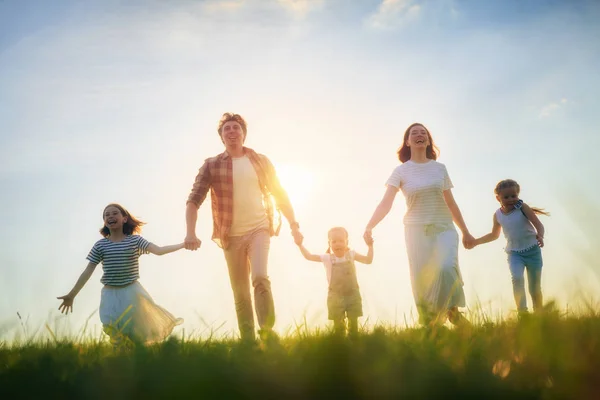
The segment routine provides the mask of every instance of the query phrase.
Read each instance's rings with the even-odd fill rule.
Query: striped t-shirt
[[[452,215],[444,199],[443,192],[453,187],[445,165],[434,160],[423,163],[416,163],[409,160],[394,169],[386,184],[401,189],[406,199],[407,209],[404,219],[404,225],[423,225],[452,223]]]
[[[112,286],[123,286],[131,283],[139,279],[139,267],[138,258],[143,254],[149,254],[147,249],[150,244],[147,240],[138,235],[129,235],[119,242],[113,242],[106,238],[101,239],[96,242],[87,257],[90,262],[97,264],[102,263],[103,267],[103,275],[101,279],[101,283]]]

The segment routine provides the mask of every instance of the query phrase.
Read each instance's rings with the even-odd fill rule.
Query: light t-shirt
[[[452,215],[444,199],[443,192],[453,187],[445,165],[434,160],[423,163],[416,163],[409,160],[394,169],[386,184],[401,189],[406,199],[407,210],[403,220],[405,225],[423,225],[452,223]]]
[[[325,268],[327,278],[329,285],[331,282],[331,278],[333,265],[331,259],[333,258],[335,263],[342,263],[346,262],[346,254],[342,257],[338,257],[333,254],[327,253],[320,255],[321,260]],[[355,259],[355,251],[350,249],[349,253],[350,259],[353,260]]]
[[[233,208],[232,223],[229,236],[241,236],[261,227],[268,229],[269,225],[268,217],[263,202],[263,195],[261,191],[257,174],[249,158],[245,155],[242,157],[236,158],[232,158],[233,166]]]
[[[527,217],[524,214],[522,210],[523,201],[519,200],[515,205],[513,210],[505,215],[500,208],[496,212],[496,219],[501,226],[507,241],[505,249],[506,252],[516,251],[517,252],[522,252],[538,246],[537,233],[534,227]]]

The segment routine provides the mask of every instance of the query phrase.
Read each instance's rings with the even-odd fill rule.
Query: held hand
[[[366,229],[363,235],[363,239],[364,239],[366,244],[369,245],[371,245],[374,241],[372,235],[372,229]]]
[[[539,235],[540,234],[536,235],[536,238],[538,242],[539,247],[544,247],[544,237]]]
[[[304,237],[303,236],[299,230],[299,228],[292,228],[291,232],[294,239],[294,243],[297,245],[301,245],[303,242]]]
[[[72,314],[74,298],[72,296],[68,295],[64,295],[56,298],[63,301],[61,304],[58,309],[62,312],[60,313],[68,314],[70,311]]]
[[[467,249],[471,249],[475,247],[476,245],[476,239],[468,232],[464,234],[463,235],[463,240],[462,238],[463,246]]]
[[[197,238],[195,234],[193,235],[188,235],[184,240],[184,245],[185,249],[194,251],[201,247],[201,241]]]

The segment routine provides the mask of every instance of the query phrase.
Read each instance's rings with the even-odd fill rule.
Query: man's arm
[[[186,236],[184,242],[185,248],[189,250],[196,250],[200,247],[201,242],[196,235],[196,228],[198,212],[198,209],[205,199],[212,183],[212,179],[208,165],[208,160],[203,165],[199,170],[186,204],[186,211],[185,215],[186,221]]]
[[[275,200],[277,206],[290,225],[291,231],[294,238],[296,240],[302,239],[302,235],[299,230],[299,224],[296,220],[294,211],[288,195],[284,188],[282,187],[276,172],[275,168],[269,159],[263,155],[262,157],[266,165],[267,181],[267,188]]]
[[[279,208],[284,216],[288,221],[291,227],[297,223],[295,217],[294,211],[291,202],[287,193],[281,185],[275,169],[271,161],[266,156],[262,156],[265,162],[268,181],[268,186],[267,188],[274,198],[278,208]]]

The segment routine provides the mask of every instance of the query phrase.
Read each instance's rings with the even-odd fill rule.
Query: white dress
[[[459,237],[452,220],[452,216],[444,200],[443,192],[453,187],[445,166],[433,159],[425,163],[417,163],[409,161],[396,167],[386,184],[401,189],[406,199],[407,211],[404,217],[405,237],[414,299],[421,317],[428,313],[441,313],[452,307],[465,307],[465,299],[461,274],[458,262],[458,251]]]
[[[136,281],[124,287],[103,286],[101,293],[101,300],[99,312],[104,331],[110,336],[113,343],[119,342],[125,336],[136,341],[148,344],[162,341],[172,333],[174,327],[183,323],[183,319],[174,317],[171,313],[155,303],[149,294],[138,281]]]

